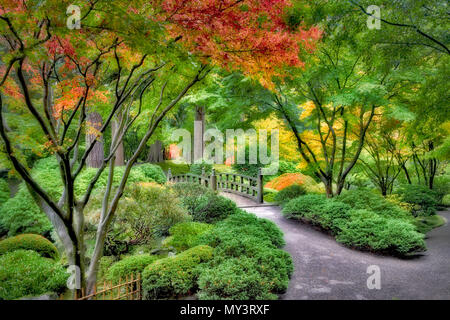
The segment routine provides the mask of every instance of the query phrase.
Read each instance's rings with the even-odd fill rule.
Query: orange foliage
[[[291,186],[295,184],[298,185],[302,185],[306,186],[311,185],[316,185],[316,183],[311,177],[304,175],[300,173],[285,173],[274,179],[266,184],[265,187],[268,188],[274,189],[280,191],[287,187]]]

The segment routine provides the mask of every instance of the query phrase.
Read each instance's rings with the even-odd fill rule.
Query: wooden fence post
[[[215,171],[215,170],[213,167],[211,174],[210,181],[211,187],[215,192],[217,189],[217,177]]]
[[[168,169],[167,179],[170,183],[171,178],[172,180],[172,175],[171,168]]]
[[[263,187],[263,180],[262,169],[260,168],[258,169],[257,186],[257,202],[261,204],[264,202],[263,197],[264,188]]]

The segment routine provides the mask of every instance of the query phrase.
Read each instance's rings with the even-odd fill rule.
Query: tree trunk
[[[195,119],[194,130],[194,144],[193,163],[203,160],[204,144],[205,121],[205,108],[203,107],[196,107]]]
[[[124,147],[123,143],[123,139],[121,139],[121,140],[115,154],[115,166],[124,166],[125,164]],[[111,130],[112,128],[112,137],[114,137],[119,129],[119,123],[117,120],[113,120],[115,121],[112,121]],[[120,132],[119,135],[121,134]]]
[[[102,128],[102,118],[100,114],[95,112],[92,112],[87,115],[86,142],[86,148],[96,139],[98,131]],[[104,149],[103,136],[99,136],[92,150],[89,154],[86,161],[86,166],[92,168],[100,168],[103,162],[104,158]]]
[[[405,174],[408,184],[412,184],[412,182],[408,171],[405,164],[404,165],[403,163],[402,168]]]

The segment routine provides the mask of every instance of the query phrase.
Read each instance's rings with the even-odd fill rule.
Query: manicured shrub
[[[343,227],[341,232],[337,235],[336,240],[351,247],[355,247],[363,250],[378,251],[402,255],[418,251],[422,251],[426,249],[424,239],[424,235],[416,231],[415,226],[408,222],[397,219],[383,217],[366,210],[358,210],[353,212],[351,220]]]
[[[224,243],[236,238],[245,237],[253,237],[262,242],[267,241],[277,247],[281,247],[285,244],[281,230],[272,222],[266,219],[260,219],[253,215],[242,211],[216,224],[214,229],[200,236],[197,242],[200,244],[205,244],[216,247],[222,243]]]
[[[413,213],[415,216],[424,215],[431,215],[435,214],[437,208],[440,202],[439,194],[433,190],[431,190],[427,187],[422,185],[412,185],[408,184],[400,187],[397,191],[402,201],[409,203],[414,205],[413,209]]]
[[[198,281],[200,290],[198,296],[200,300],[263,300],[275,299],[278,297],[270,291],[271,286],[256,268],[255,263],[252,259],[245,257],[240,258],[233,258],[225,261],[211,268],[205,268],[201,274]]]
[[[181,200],[182,203],[192,217],[194,221],[210,223],[213,223],[224,219],[237,211],[237,206],[233,201],[219,195],[218,195],[209,188],[200,185],[195,183],[178,183],[170,186]]]
[[[117,282],[120,278],[124,279],[128,276],[129,277],[132,275],[137,276],[138,273],[142,273],[145,268],[146,267],[157,260],[159,257],[155,255],[144,254],[142,255],[130,256],[123,259],[113,264],[108,270],[106,278],[110,281]]]
[[[55,245],[51,242],[45,238],[39,235],[35,234],[24,234],[6,239],[0,242],[0,255],[6,254],[6,253],[18,250],[31,250],[36,252],[40,254],[41,256],[57,260],[59,258],[59,254],[57,249]]]
[[[204,201],[200,201],[199,205],[195,209],[192,216],[193,220],[201,222],[212,223],[223,220],[230,215],[236,213],[237,209],[235,202],[222,196],[216,195],[218,194],[214,194],[205,197]]]
[[[285,188],[278,192],[275,197],[275,201],[280,204],[282,204],[286,203],[292,199],[293,199],[306,194],[306,191],[304,187],[300,185],[292,185],[290,186]]]
[[[40,235],[48,236],[52,229],[52,225],[46,215],[40,209],[37,205],[25,186],[22,184],[19,189],[18,193],[14,197],[9,199],[0,209],[0,223],[8,232],[8,236],[14,236],[18,234],[27,233],[42,234]]]
[[[449,207],[450,205],[450,194],[446,194],[443,198],[442,203],[442,205]]]
[[[318,206],[318,210],[308,217],[310,219],[317,222],[323,230],[329,230],[332,234],[336,234],[341,231],[343,226],[346,224],[349,219],[349,214],[351,207],[345,203],[335,200],[327,199],[322,205]]]
[[[264,201],[267,202],[272,203],[276,202],[275,198],[278,192],[277,190],[268,188],[264,188]]]
[[[174,257],[170,257],[158,260],[146,267],[143,273],[143,293],[145,299],[165,299],[188,295],[194,292],[197,286],[196,282],[198,277],[199,265],[211,259],[213,254],[213,249],[208,246],[198,246],[180,253]]]
[[[115,256],[102,256],[102,257],[99,262],[99,269],[97,277],[98,277],[98,281],[101,282],[105,280],[108,274],[109,270],[112,265],[118,261],[118,258]]]
[[[0,208],[10,197],[10,191],[9,186],[6,180],[2,179],[0,179]]]
[[[274,189],[280,191],[287,187],[294,185],[300,185],[304,187],[308,193],[324,193],[323,187],[315,182],[314,179],[309,176],[298,173],[286,173],[275,178],[266,184],[264,187]]]
[[[313,214],[318,209],[316,208],[320,206],[326,201],[326,197],[321,195],[304,195],[306,196],[301,196],[294,199],[286,203],[283,208],[282,212],[285,216],[290,217],[308,217]]]
[[[17,250],[0,256],[0,300],[10,300],[20,298],[26,296],[35,296],[50,292],[60,293],[64,290],[69,275],[61,265],[50,259],[41,257],[37,252],[26,250]]]
[[[186,222],[177,224],[170,228],[169,232],[171,236],[166,242],[167,246],[172,246],[179,252],[186,250],[192,247],[195,243],[198,237],[202,234],[212,229],[213,226],[209,224],[196,222]]]
[[[147,180],[154,181],[160,184],[166,183],[167,180],[165,175],[163,171],[160,166],[152,164],[143,164],[141,165],[135,166],[131,169],[133,170],[142,172],[143,174],[147,179]]]
[[[288,253],[276,248],[284,244],[281,232],[273,223],[267,220],[258,218],[253,215],[245,213],[239,213],[216,224],[215,228],[207,232],[199,238],[199,243],[205,243],[215,248],[213,260],[202,266],[199,279],[199,291],[198,295],[200,299],[269,299],[276,298],[275,293],[286,291],[293,268],[292,259]]]
[[[370,210],[376,213],[381,216],[388,218],[392,218],[403,219],[412,221],[413,219],[412,215],[408,211],[404,210],[398,206],[386,200],[382,195],[374,193],[369,190],[365,189],[356,189],[354,190],[349,190],[343,193],[337,197],[338,200],[347,204],[354,209],[363,209]]]

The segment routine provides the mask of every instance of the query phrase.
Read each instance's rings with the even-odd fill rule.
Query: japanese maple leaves
[[[200,1],[192,0],[167,0],[161,2],[162,8],[166,14],[164,18],[168,24],[167,29],[172,37],[180,39],[190,52],[212,60],[214,64],[230,69],[238,69],[248,75],[259,79],[264,86],[271,86],[272,76],[282,76],[282,66],[302,66],[303,64],[299,57],[301,48],[310,49],[314,48],[314,41],[320,37],[320,31],[316,28],[292,30],[286,24],[284,20],[286,10],[291,4],[289,0],[204,0]]]

